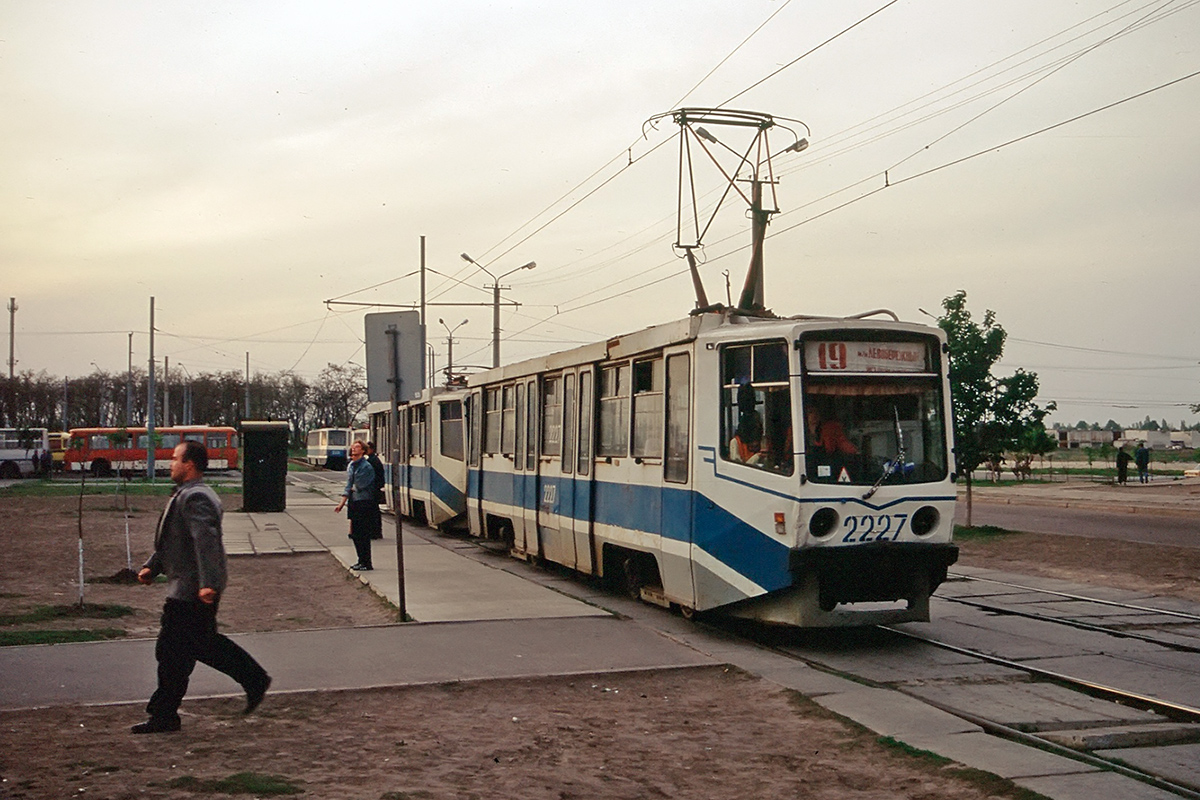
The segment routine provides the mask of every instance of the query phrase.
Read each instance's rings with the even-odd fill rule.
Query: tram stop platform
[[[1156,800],[1174,795],[1083,763],[986,734],[980,727],[906,695],[844,679],[629,598],[599,591],[588,582],[487,551],[478,542],[405,525],[403,537],[407,612],[413,623],[368,627],[233,635],[273,674],[272,694],[525,677],[682,668],[729,664],[812,698],[815,702],[878,733],[1011,780],[1054,800],[1093,800],[1096,796]],[[156,685],[153,639],[0,648],[0,709],[18,709],[55,705],[144,703]],[[227,512],[224,519],[225,545],[231,557],[327,551],[346,568],[356,560],[345,515],[333,513],[341,483],[293,476],[287,488],[286,511],[270,513]],[[374,571],[354,573],[373,590],[398,606],[397,551],[393,519],[384,516],[384,539],[373,543]],[[237,687],[216,671],[200,668],[193,676],[188,697],[237,695]]]

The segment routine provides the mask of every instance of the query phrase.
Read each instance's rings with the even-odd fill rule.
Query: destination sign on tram
[[[810,341],[805,341],[805,366],[809,372],[884,372],[888,373],[907,372],[927,372],[926,345],[918,342],[865,342],[843,341]]]

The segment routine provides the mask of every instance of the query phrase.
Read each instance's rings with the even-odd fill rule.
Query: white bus
[[[44,428],[2,428],[0,432],[0,478],[11,479],[28,476],[39,472],[41,454],[49,449],[48,429]]]

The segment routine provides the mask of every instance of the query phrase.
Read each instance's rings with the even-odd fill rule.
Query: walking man
[[[217,607],[227,582],[226,556],[222,540],[222,506],[214,491],[201,481],[208,462],[205,444],[187,440],[175,448],[170,474],[177,486],[162,515],[155,538],[155,551],[138,573],[139,582],[149,585],[159,573],[168,576],[168,588],[156,648],[158,686],[147,704],[148,721],[132,726],[132,733],[141,734],[180,731],[181,724],[178,711],[197,660],[230,676],[245,689],[247,701],[244,713],[251,713],[261,702],[272,679],[248,653],[217,630]]]
[[[1146,446],[1145,442],[1141,442],[1135,452],[1134,458],[1139,475],[1139,482],[1145,484],[1150,482],[1149,466],[1150,452]]]

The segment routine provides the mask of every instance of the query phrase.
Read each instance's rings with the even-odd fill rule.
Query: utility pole
[[[246,367],[245,366],[246,382],[244,409],[244,414],[243,419],[250,419],[250,355],[248,350],[245,355]]]
[[[125,426],[129,428],[133,423],[132,409],[133,405],[132,370],[132,361],[133,350],[132,346],[133,336],[133,332],[128,332],[128,361],[126,401],[126,409]]]
[[[69,430],[69,425],[67,421],[68,417],[68,395],[69,377],[64,375],[63,392],[62,414],[63,418],[63,430]]]
[[[752,225],[752,244],[751,261],[739,302],[738,307],[747,310],[764,310],[763,243],[771,212],[764,210],[762,206],[762,181],[756,177],[752,181],[752,201],[751,205]]]
[[[15,297],[10,297],[8,308],[10,315],[9,335],[10,340],[8,366],[9,366],[9,378],[13,380],[15,372],[15,314],[18,309],[18,306]]]
[[[164,427],[171,427],[170,391],[169,376],[169,357],[164,356],[164,372],[163,376],[164,396]]]
[[[486,288],[491,288],[493,292],[493,329],[492,352],[492,368],[498,367],[500,362],[500,293],[504,288],[500,283],[501,279],[521,270],[537,268],[536,262],[532,261],[498,276],[494,275],[488,268],[474,260],[467,253],[463,253],[459,256],[465,261],[472,264],[489,275],[493,280],[492,284]]]
[[[148,365],[147,414],[147,477],[152,483],[155,476],[155,458],[156,454],[155,441],[155,408],[156,402],[154,347],[154,321],[155,299],[152,295],[150,302],[149,350]]]

